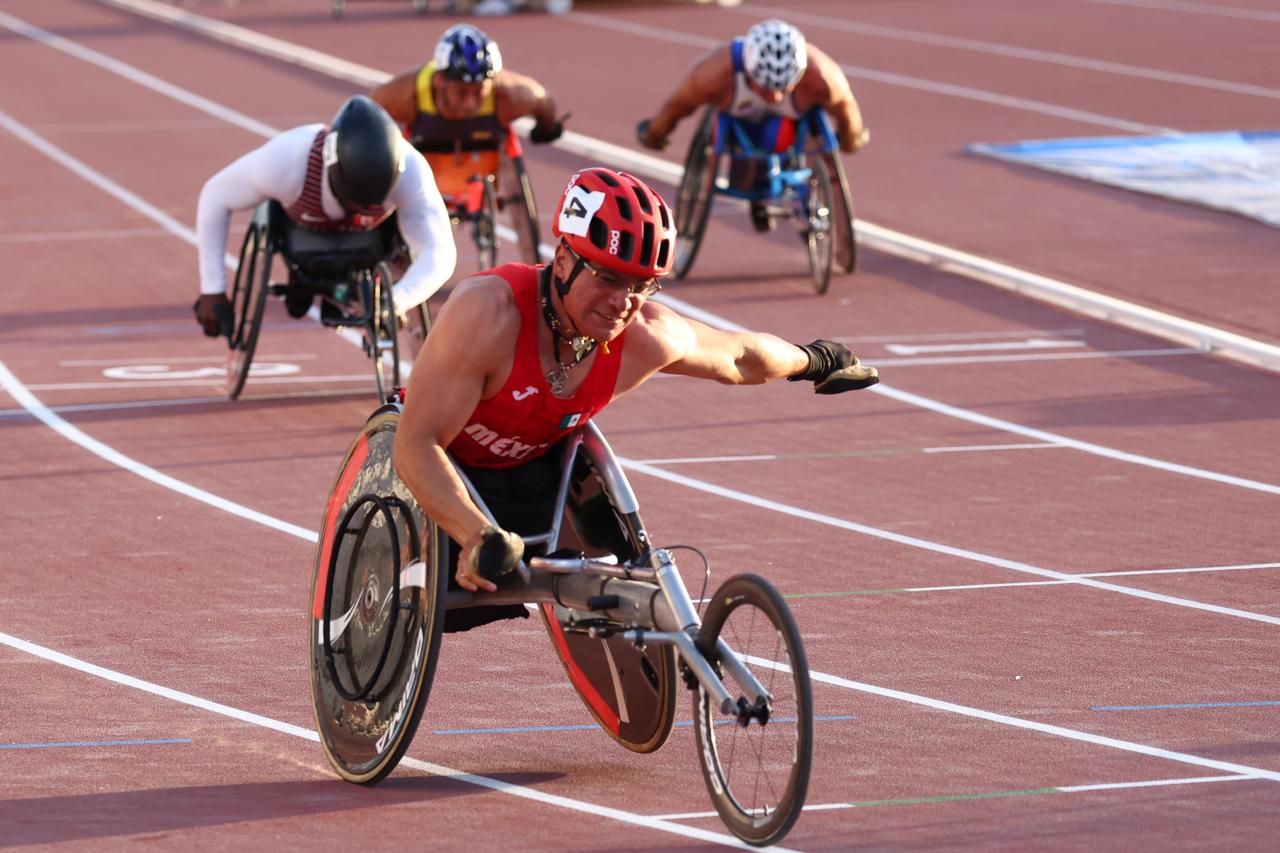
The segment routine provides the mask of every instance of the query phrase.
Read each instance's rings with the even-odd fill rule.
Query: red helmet
[[[670,273],[674,259],[676,229],[671,211],[661,197],[643,182],[629,174],[600,167],[592,167],[576,173],[568,182],[556,211],[552,233],[566,242],[573,251],[586,260],[628,278],[641,279],[664,276]]]

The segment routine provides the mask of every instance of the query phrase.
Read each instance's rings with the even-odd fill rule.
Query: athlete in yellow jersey
[[[519,156],[519,146],[509,129],[512,121],[528,115],[536,121],[529,138],[536,143],[550,143],[564,132],[551,95],[534,79],[504,68],[498,45],[476,27],[460,23],[447,30],[438,43],[432,60],[419,68],[400,75],[370,93],[404,129],[411,143],[426,156],[446,201],[462,197],[473,174],[498,175],[502,156],[512,159]],[[536,246],[522,246],[527,262],[537,262]],[[515,228],[523,238],[524,228]]]

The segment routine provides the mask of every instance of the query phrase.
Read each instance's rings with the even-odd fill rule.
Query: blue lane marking
[[[432,734],[439,735],[461,735],[507,733],[525,733],[591,730],[598,728],[597,724],[578,724],[576,725],[509,727],[433,730]],[[815,721],[852,720],[857,718],[853,715],[833,715],[829,716],[814,716]],[[794,722],[796,717],[775,717],[771,722]],[[692,726],[693,720],[675,721],[674,726]],[[734,722],[728,719],[714,721],[714,725],[724,725]]]
[[[1157,710],[1168,709],[1187,709],[1239,707],[1275,706],[1280,705],[1280,700],[1224,702],[1214,703],[1195,703],[1152,705],[1126,706],[1097,706],[1090,709],[1097,711]]]
[[[0,744],[0,749],[25,749],[71,747],[93,747],[146,745],[192,743],[191,739],[151,739],[147,740],[105,741],[36,743],[28,744]]]

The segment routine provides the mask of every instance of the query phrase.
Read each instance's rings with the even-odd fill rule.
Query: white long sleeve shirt
[[[196,223],[201,294],[226,293],[228,286],[225,258],[232,211],[250,209],[271,198],[287,208],[301,196],[306,176],[308,158],[316,136],[324,127],[313,123],[288,130],[223,168],[205,183],[199,198]],[[448,280],[455,268],[457,256],[449,215],[426,160],[406,140],[400,139],[404,170],[385,204],[396,208],[400,232],[415,258],[393,290],[394,307],[400,315],[428,299]],[[347,215],[333,195],[326,176],[322,180],[322,203],[325,214],[337,222]]]

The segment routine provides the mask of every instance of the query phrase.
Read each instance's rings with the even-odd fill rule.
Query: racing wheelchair
[[[704,234],[715,194],[766,204],[769,215],[795,219],[805,243],[813,285],[820,296],[828,290],[834,261],[844,273],[854,273],[857,263],[852,195],[831,124],[821,108],[810,110],[796,122],[794,141],[783,153],[766,150],[753,141],[748,124],[708,106],[703,113],[688,150],[676,198],[675,219],[680,238],[673,267],[677,278],[684,278],[690,270]],[[748,173],[745,181],[737,179],[736,171]]]
[[[274,199],[257,206],[242,244],[230,298],[233,310],[227,369],[228,397],[237,400],[249,376],[268,294],[309,303],[319,296],[321,323],[334,328],[352,327],[362,329],[364,350],[373,360],[376,390],[381,400],[400,383],[400,360],[397,317],[392,298],[393,275],[387,259],[407,260],[408,251],[400,240],[395,213],[374,230],[318,232],[294,224]],[[282,257],[289,277],[286,283],[271,282],[275,256]],[[424,335],[429,327],[429,318],[423,305],[415,310]]]
[[[691,692],[697,751],[706,788],[727,829],[749,844],[766,845],[781,840],[799,816],[806,796],[813,749],[813,707],[809,672],[800,633],[783,597],[763,578],[745,573],[730,578],[718,587],[701,615],[688,594],[672,552],[690,546],[656,547],[641,519],[637,501],[620,464],[598,428],[590,421],[565,439],[559,453],[558,489],[549,531],[524,537],[526,555],[515,570],[498,580],[498,592],[476,594],[447,588],[452,569],[448,539],[423,513],[392,468],[392,449],[402,406],[393,401],[375,411],[348,449],[328,500],[315,556],[311,596],[309,683],[320,743],[333,768],[346,781],[372,785],[392,771],[411,742],[431,690],[445,619],[488,604],[536,607],[569,679],[598,725],[623,747],[642,754],[658,750],[672,732],[679,689]],[[458,469],[470,493],[492,522],[493,517],[471,481]],[[568,542],[587,550],[560,550]]]
[[[531,181],[524,164],[522,147],[515,133],[507,132],[504,142],[492,148],[466,150],[452,144],[438,145],[417,139],[411,140],[428,161],[450,214],[452,224],[468,227],[477,251],[478,270],[490,269],[497,265],[497,254],[500,243],[497,232],[499,212],[510,211],[522,259],[531,265],[539,262],[539,225]]]

